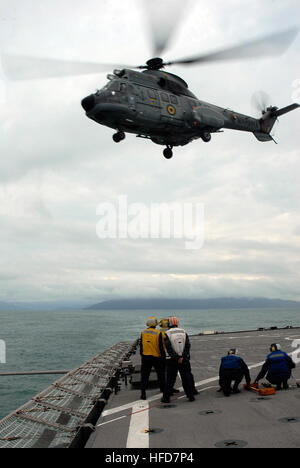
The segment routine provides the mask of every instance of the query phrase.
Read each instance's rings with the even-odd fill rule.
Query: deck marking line
[[[215,388],[219,388],[219,386],[211,386],[207,387],[203,389],[199,390],[199,393],[203,392],[209,389]],[[181,399],[186,398],[186,395],[183,395],[177,398],[178,400]]]
[[[144,400],[137,400],[130,403],[117,407],[104,411],[102,414],[103,417],[135,407],[135,411],[138,411],[138,409],[143,409]],[[219,376],[214,377],[210,378],[194,383],[196,387],[202,386],[219,380]],[[151,402],[160,399],[163,395],[160,393],[148,398],[147,402]],[[266,362],[264,361],[263,361],[256,364],[249,366],[248,365],[249,369],[253,369],[261,366]],[[183,390],[182,386],[178,389],[183,392]],[[292,356],[292,353],[288,354]]]
[[[124,416],[119,417],[112,420],[110,420],[99,424],[95,427],[100,427],[108,424],[112,422],[114,422],[125,418],[129,416],[128,415],[124,415]]]
[[[132,407],[132,411],[128,433],[126,448],[149,448],[149,430],[149,410],[148,412],[149,406],[148,400],[143,402],[144,407],[145,408],[141,409],[141,403],[136,404]]]
[[[123,419],[127,417],[131,417],[133,415],[140,413],[140,412],[149,411],[154,408],[156,408],[163,405],[163,403],[159,403],[159,404],[152,405],[142,409],[141,410],[139,405],[138,409],[139,408],[137,411],[132,411],[132,412],[117,418],[112,419],[102,423],[98,424],[97,427],[100,427],[117,421]],[[216,388],[220,387],[218,386],[211,386],[209,387],[205,387],[204,389],[200,390],[199,389],[199,393],[203,392],[209,389]],[[182,395],[182,396],[177,397],[176,396],[174,400],[178,400],[181,399],[186,398],[186,395]]]
[[[158,407],[162,405],[162,403],[157,403],[159,404],[152,405],[142,409],[141,410],[139,405],[139,409],[137,411],[133,411],[122,416],[117,418],[112,419],[108,421],[99,424],[95,427],[100,427],[107,424],[126,418],[141,412],[148,411],[149,411],[154,408]],[[206,389],[202,390],[203,391]],[[179,399],[178,397],[177,399]]]

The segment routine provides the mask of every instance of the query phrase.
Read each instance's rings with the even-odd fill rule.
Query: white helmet
[[[280,344],[273,343],[272,345],[271,343],[270,350],[272,352],[280,351],[282,349]]]

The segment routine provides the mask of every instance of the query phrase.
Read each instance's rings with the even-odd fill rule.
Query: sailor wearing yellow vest
[[[146,399],[146,390],[148,386],[149,378],[153,366],[156,371],[161,393],[164,389],[165,377],[164,378],[165,368],[164,362],[165,360],[165,352],[163,342],[163,336],[160,330],[156,329],[158,322],[156,317],[149,317],[146,322],[147,328],[141,332],[140,351],[142,361],[141,370],[141,399]]]
[[[169,319],[163,318],[162,318],[159,323],[160,328],[159,329],[160,332],[162,332],[163,338],[164,340],[165,335],[165,331],[166,333],[169,329]]]

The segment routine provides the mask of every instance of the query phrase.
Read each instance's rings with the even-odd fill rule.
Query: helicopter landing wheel
[[[208,132],[204,132],[206,133],[203,133],[201,137],[203,141],[207,143],[211,141],[211,137],[212,138],[210,133]]]
[[[165,157],[167,159],[171,159],[173,157],[173,153],[172,148],[168,147],[163,151],[164,158]]]
[[[113,141],[117,143],[121,142],[122,141],[126,138],[126,136],[124,132],[118,131],[120,132],[115,133],[113,136]]]

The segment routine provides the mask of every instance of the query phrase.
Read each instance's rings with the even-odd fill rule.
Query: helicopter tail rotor
[[[257,91],[252,95],[251,102],[252,106],[259,114],[260,115],[264,115],[269,107],[271,106],[271,98],[266,92],[262,91]]]
[[[274,106],[267,107],[263,112],[262,116],[260,120],[261,132],[254,132],[254,134],[258,140],[263,142],[268,141],[275,141],[271,134],[273,128],[279,117],[299,108],[300,104],[295,103],[280,109]]]

